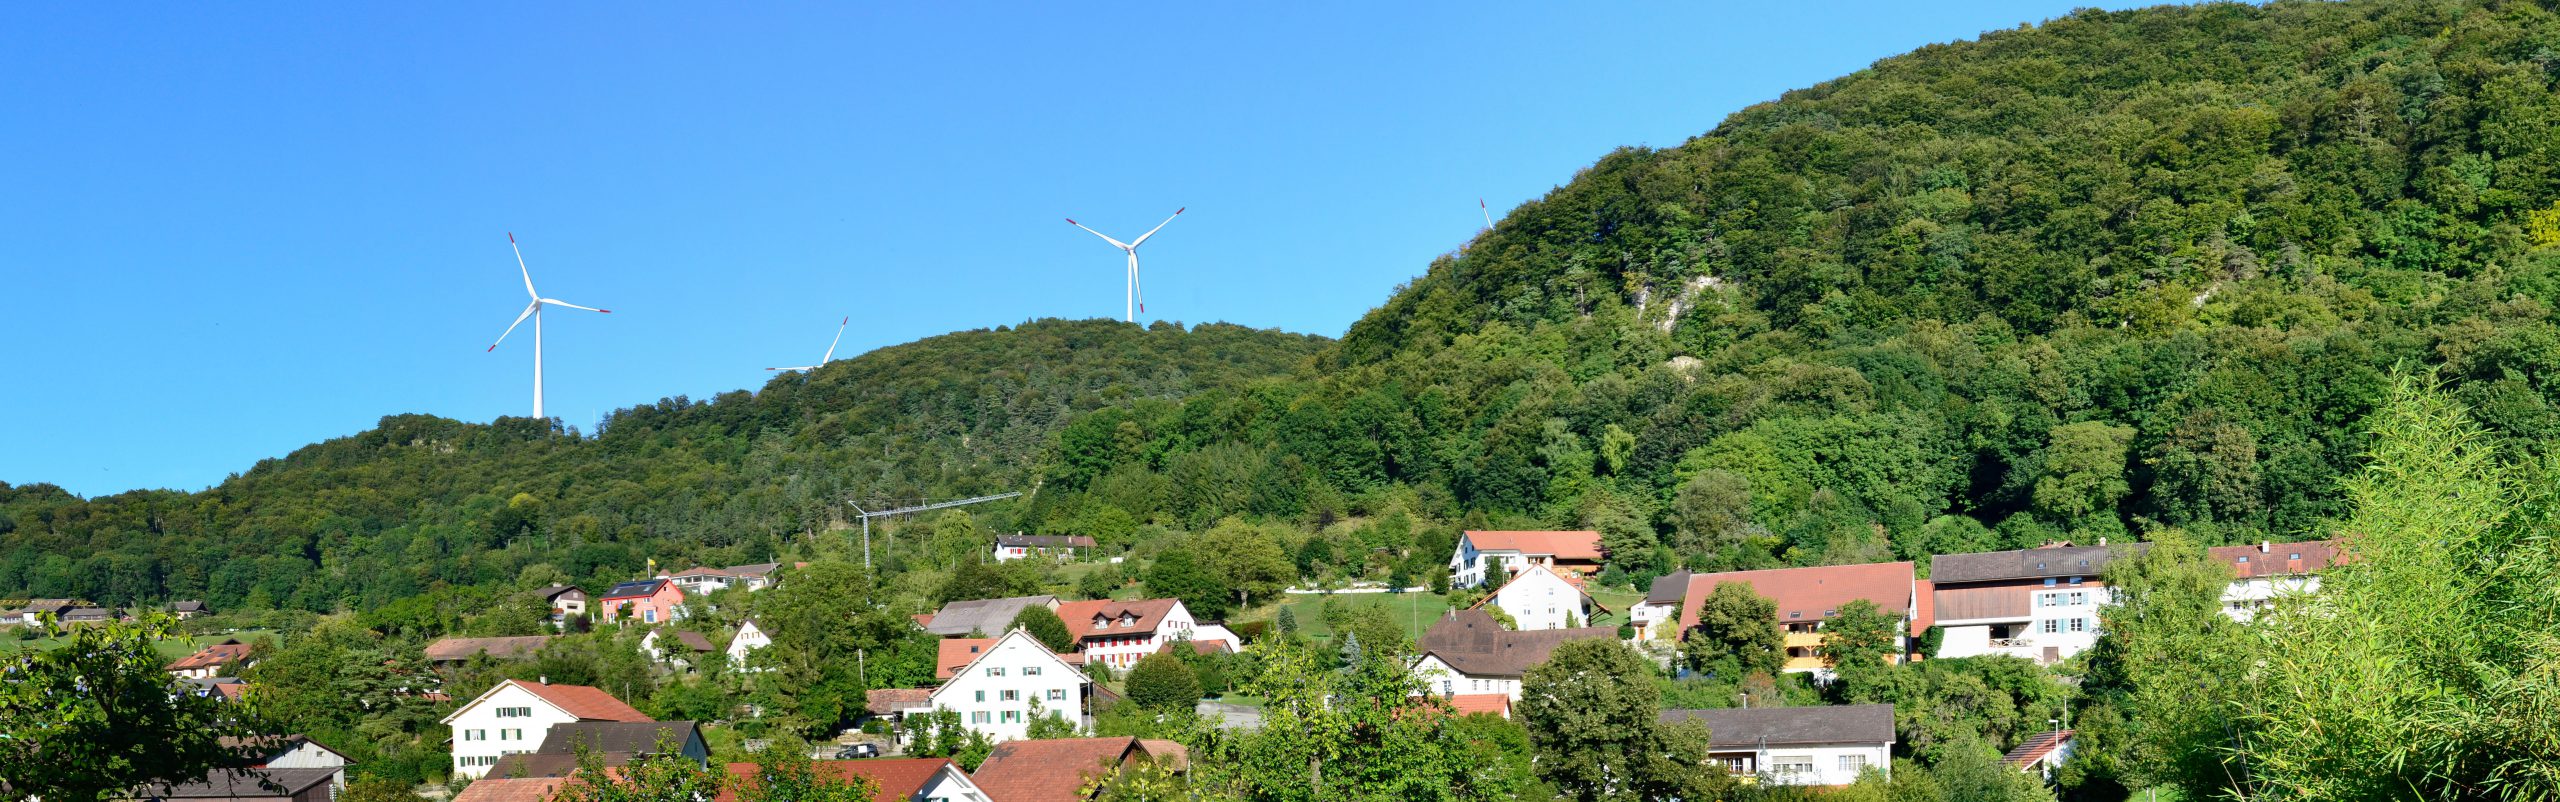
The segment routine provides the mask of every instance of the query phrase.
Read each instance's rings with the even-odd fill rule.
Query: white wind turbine
[[[1124,303],[1124,320],[1134,323],[1134,313],[1143,312],[1142,295],[1137,248],[1174,218],[1186,211],[1188,207],[1182,207],[1153,229],[1129,243],[1124,243],[1078,223],[1071,218],[1067,218],[1067,222],[1096,236],[1127,253],[1127,297]]]
[[[1489,208],[1481,197],[1479,200],[1480,210],[1484,217],[1486,225],[1485,230],[1490,231],[1493,227],[1493,222],[1490,217],[1489,212]]]
[[[542,297],[535,289],[515,239],[510,231],[508,235],[511,248],[515,253],[531,302],[490,347],[490,352],[529,317],[535,322],[534,366],[534,418],[544,418],[542,354],[542,330],[541,311],[543,306],[550,305],[610,314],[610,310],[582,306]]]
[[[819,363],[805,366],[787,367],[767,367],[768,371],[792,371],[813,370],[826,364],[832,360],[832,352],[839,342],[844,329],[849,322],[849,315],[840,322],[839,330]]]

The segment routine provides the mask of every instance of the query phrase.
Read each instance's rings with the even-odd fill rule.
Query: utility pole
[[[847,504],[856,510],[863,526],[863,551],[866,569],[872,566],[870,542],[870,523],[872,519],[968,505],[1012,498],[1023,495],[1019,491],[1013,492],[875,511],[864,510],[856,501],[848,499]]]

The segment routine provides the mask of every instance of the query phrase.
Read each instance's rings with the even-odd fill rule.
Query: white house
[[[683,658],[682,654],[711,652],[714,646],[706,636],[697,632],[660,627],[651,629],[643,638],[638,648],[653,661],[680,667],[690,667],[691,663]],[[680,650],[665,642],[669,638],[681,643],[684,648]]]
[[[1035,556],[1062,561],[1074,558],[1081,551],[1096,547],[1095,539],[1088,536],[1047,536],[1006,535],[997,537],[992,556],[997,563]]]
[[[1895,741],[1894,708],[1889,704],[1688,710],[1662,710],[1658,720],[1665,724],[1693,720],[1702,721],[1710,728],[1709,760],[1738,775],[1756,777],[1761,784],[1809,786],[1841,786],[1854,783],[1862,772],[1871,768],[1890,775],[1890,748]]]
[[[743,671],[760,671],[764,669],[749,667],[747,659],[749,654],[771,644],[771,638],[751,619],[742,622],[738,630],[734,633],[727,651],[729,662],[733,669]]]
[[[1461,534],[1449,564],[1453,586],[1470,588],[1507,580],[1510,575],[1533,565],[1542,565],[1563,573],[1594,575],[1600,570],[1602,557],[1597,531],[1468,531]]]
[[[1090,679],[1079,669],[1018,628],[997,639],[974,655],[973,659],[951,671],[950,678],[930,694],[931,708],[958,711],[965,727],[998,742],[1024,738],[1034,715],[1059,715],[1071,723],[1080,723],[1085,712],[1084,695]]]
[[[2062,764],[2069,761],[2074,750],[2074,730],[2051,730],[2030,736],[2004,755],[2004,764],[2022,772],[2033,773],[2050,782]]]
[[[1544,565],[1531,565],[1478,603],[1479,607],[1488,604],[1499,608],[1513,620],[1515,630],[1529,631],[1583,627],[1589,623],[1594,610],[1607,612],[1579,586]]]
[[[1097,663],[1121,670],[1160,650],[1164,643],[1176,640],[1203,642],[1225,639],[1232,650],[1240,650],[1243,643],[1224,627],[1204,629],[1178,599],[1150,599],[1124,602],[1111,600],[1065,602],[1055,609],[1089,665]]]
[[[225,739],[225,745],[234,743],[253,748],[256,756],[248,763],[248,768],[305,769],[328,769],[332,771],[332,789],[343,789],[346,784],[344,769],[348,761],[344,755],[302,734],[287,735],[258,737],[236,741]]]
[[[1640,642],[1651,641],[1669,634],[1661,630],[1662,622],[1679,619],[1681,607],[1689,585],[1690,572],[1683,570],[1653,580],[1645,597],[1629,609],[1629,621],[1635,631],[1635,641]],[[1672,639],[1676,640],[1676,634],[1671,634]]]
[[[1943,631],[1937,658],[1952,658],[2003,653],[2052,665],[2094,646],[2099,633],[2099,609],[2111,601],[2111,593],[2100,578],[2106,565],[2119,556],[2131,556],[2148,547],[2144,543],[2110,547],[2102,543],[2096,546],[2055,545],[2031,549],[1983,553],[1939,555],[1931,559],[1932,622]]]
[[[582,721],[651,722],[649,717],[602,690],[587,686],[555,685],[510,679],[500,683],[440,721],[450,727],[454,774],[473,779],[481,777],[505,755],[532,752],[539,748],[553,725]]]
[[[1615,629],[1595,627],[1518,631],[1503,630],[1490,615],[1478,609],[1453,612],[1437,622],[1425,633],[1420,645],[1422,653],[1411,669],[1424,684],[1427,693],[1453,699],[1462,696],[1498,694],[1513,702],[1519,700],[1526,671],[1547,661],[1556,647],[1571,640],[1615,638]]]
[[[2325,541],[2260,544],[2208,548],[2209,559],[2230,566],[2235,576],[2221,597],[2226,616],[2243,623],[2251,622],[2258,611],[2285,598],[2315,594],[2320,588],[2320,573],[2338,562],[2340,552],[2333,543]]]

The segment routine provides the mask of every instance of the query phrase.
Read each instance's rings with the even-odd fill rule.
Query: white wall
[[[753,651],[771,644],[771,639],[752,621],[745,621],[734,635],[727,651],[728,658],[733,669],[741,671],[756,671],[763,670],[748,668],[747,657]]]
[[[455,774],[475,779],[484,776],[501,755],[531,752],[538,748],[551,726],[577,720],[514,683],[506,683],[464,710],[458,711],[449,721],[452,731],[451,743]],[[500,711],[508,711],[511,715],[500,716]]]
[[[1889,771],[1890,749],[1886,744],[1843,744],[1839,745],[1772,746],[1751,756],[1744,770],[1757,775],[1766,783],[1775,785],[1824,786],[1846,785],[1855,782],[1863,767],[1871,766],[1880,771]],[[1718,752],[1718,759],[1739,754]],[[1809,770],[1784,770],[1809,765]]]
[[[1177,600],[1152,633],[1131,629],[1126,630],[1107,628],[1092,630],[1087,636],[1100,636],[1113,639],[1110,643],[1098,645],[1096,641],[1084,640],[1082,651],[1088,664],[1105,664],[1116,670],[1125,670],[1141,659],[1158,651],[1165,642],[1172,640],[1190,640],[1198,637],[1196,622],[1186,608]]]
[[[305,740],[283,754],[274,756],[266,762],[266,766],[272,768],[328,768],[337,769],[332,780],[333,788],[341,789],[345,788],[345,759],[341,755]]]
[[[1517,631],[1535,631],[1587,625],[1589,614],[1583,594],[1548,569],[1534,566],[1497,590],[1491,603],[1499,607],[1512,618]]]
[[[926,781],[918,791],[915,799],[924,802],[989,802],[989,797],[954,766],[947,765]]]
[[[1638,603],[1629,609],[1630,622],[1637,630],[1635,639],[1640,642],[1654,640],[1656,634],[1654,630],[1661,621],[1678,617],[1678,604],[1656,604]]]
[[[1426,655],[1412,668],[1415,675],[1424,681],[1428,693],[1436,695],[1502,694],[1514,701],[1521,699],[1521,682],[1518,678],[1474,677],[1463,674],[1434,655]]]
[[[2316,575],[2254,578],[2234,581],[2227,586],[2222,596],[2224,614],[2236,621],[2246,623],[2252,620],[2259,609],[2282,597],[2317,593],[2320,587],[2320,578]]]
[[[998,742],[1026,737],[1034,699],[1038,700],[1042,715],[1058,714],[1070,723],[1079,723],[1084,715],[1083,688],[1088,679],[1075,667],[1063,661],[1036,640],[1018,630],[1007,634],[972,664],[963,668],[931,695],[933,708],[957,711],[967,729],[981,733]]]

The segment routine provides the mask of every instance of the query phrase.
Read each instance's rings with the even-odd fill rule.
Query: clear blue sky
[[[530,412],[530,340],[483,351],[525,302],[505,235],[515,231],[545,295],[617,312],[548,315],[548,412],[583,430],[615,406],[761,385],[765,366],[814,362],[841,316],[853,315],[840,356],[946,332],[1048,317],[1118,317],[1122,307],[1122,256],[1060,220],[1069,215],[1125,240],[1182,205],[1191,210],[1144,248],[1150,318],[1274,327],[1333,336],[1479,228],[1478,196],[1502,210],[1542,194],[1617,145],[1675,146],[1738,109],[1917,47],[2056,16],[2087,0],[2046,2],[1271,4],[752,4],[547,3],[4,4],[0,18],[0,332],[11,354],[0,396],[0,482],[52,482],[88,496],[140,487],[202,488],[301,445],[366,429],[387,413],[422,412],[476,421]]]

